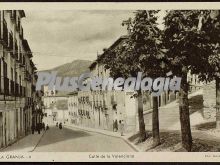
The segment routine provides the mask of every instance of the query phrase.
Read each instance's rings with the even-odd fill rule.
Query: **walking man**
[[[116,132],[118,131],[118,125],[117,118],[114,122],[113,120],[113,131]]]
[[[119,121],[120,127],[121,136],[124,136],[124,121],[122,120]]]

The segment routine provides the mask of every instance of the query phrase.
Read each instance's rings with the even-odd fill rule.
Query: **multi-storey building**
[[[73,92],[69,94],[68,101],[68,119],[70,124],[73,124],[78,125],[79,123],[79,118],[78,103],[78,94],[77,92]]]
[[[45,109],[51,109],[51,111],[54,107],[54,105],[58,102],[56,101],[63,100],[67,100],[68,96],[67,97],[66,93],[64,94],[60,92],[58,93],[55,89],[55,85],[53,89],[54,90],[51,90],[47,87],[49,86],[44,86],[43,89],[43,104]]]
[[[104,129],[112,131],[116,130],[120,120],[123,120],[125,124],[125,132],[136,132],[139,126],[138,122],[137,99],[133,97],[134,92],[130,91],[78,91],[78,117],[79,121],[78,124],[82,126]],[[105,68],[104,64],[103,64],[98,60],[105,56],[105,52],[97,57],[99,58],[93,62],[90,66],[90,70],[92,75],[104,78],[110,77],[110,70]],[[158,98],[159,107],[167,104],[177,99],[178,97],[178,92],[166,91],[161,93],[161,94]],[[151,113],[153,104],[152,103],[152,95],[147,92],[143,92],[143,107],[145,113]],[[108,49],[113,51],[124,44],[128,38],[126,36],[122,36],[111,45]],[[151,124],[151,118],[146,123],[147,125]]]
[[[133,94],[133,92],[117,91],[78,91],[78,117],[79,121],[78,125],[95,128],[99,129],[103,129],[111,131],[117,130],[117,128],[115,129],[119,123],[120,120],[125,120],[126,132],[134,131],[138,128],[138,124],[136,119],[138,114],[136,113],[137,107],[136,99],[131,97]],[[92,75],[100,77],[105,78],[110,76],[110,71],[104,67],[104,65],[100,63],[96,59],[90,66],[90,70]],[[111,45],[109,49],[114,49],[117,47],[122,45],[127,38],[126,36],[122,36]],[[103,54],[99,56],[103,56]]]
[[[42,111],[48,116],[52,116],[54,122],[58,122],[56,121],[63,122],[67,122],[68,118],[68,97],[70,97],[66,94],[68,93],[58,92],[55,90],[55,85],[51,91],[48,86],[44,86],[43,89],[43,93],[44,93],[42,97],[44,110]]]
[[[43,115],[44,117],[43,110],[43,103],[42,99],[43,95],[43,91],[36,91],[36,85],[38,76],[35,73],[32,77],[32,97],[33,101],[32,108],[32,126],[33,124],[34,128],[36,128],[38,123],[42,123]],[[36,68],[31,60],[31,63],[32,67],[36,69]]]
[[[30,132],[32,121],[32,110],[33,96],[32,98],[33,90],[32,86],[33,84],[32,79],[36,69],[34,65],[31,61],[32,55],[28,42],[24,39],[22,26],[21,21],[25,16],[25,12],[22,10],[1,10],[0,13],[0,78],[1,76],[0,82],[1,86],[0,87],[0,147],[6,146],[15,141],[19,138],[22,137]]]

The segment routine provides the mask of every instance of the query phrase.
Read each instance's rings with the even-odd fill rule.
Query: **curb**
[[[143,152],[141,150],[132,143],[127,139],[126,138],[122,138],[127,144],[137,152]],[[119,138],[120,138],[120,137],[119,136]]]
[[[28,151],[30,152],[33,152],[36,148],[40,142],[46,132],[45,130],[39,139],[37,143],[32,150]]]
[[[143,152],[141,150],[132,143],[126,138],[120,136],[114,135],[109,134],[97,131],[94,130],[94,131],[86,129],[87,128],[79,127],[81,128],[78,127],[66,125],[63,125],[67,128],[73,128],[89,132],[93,132],[108,136],[109,136],[122,139],[122,140],[128,144],[131,148],[137,152]]]

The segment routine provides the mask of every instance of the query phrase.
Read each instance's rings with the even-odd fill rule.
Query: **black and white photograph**
[[[147,153],[182,152],[220,153],[220,10],[214,9],[164,9],[155,8],[137,9],[89,9],[89,4],[87,9],[66,9],[61,7],[55,10],[41,8],[12,10],[1,8],[0,13],[0,145],[0,153],[42,153],[49,154],[55,152],[89,152],[95,155],[88,155],[91,159],[96,157],[95,153],[120,153],[114,157],[133,158],[137,152]],[[216,159],[220,161],[220,155],[216,155]]]

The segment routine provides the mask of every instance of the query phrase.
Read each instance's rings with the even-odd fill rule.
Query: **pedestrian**
[[[113,131],[116,132],[118,131],[118,128],[117,119],[113,121]]]
[[[123,132],[124,134],[124,122],[125,121],[121,120],[119,121],[120,127],[121,136],[124,136]]]
[[[42,123],[39,123],[38,126],[38,128],[41,132],[42,128]]]
[[[35,128],[36,127],[32,124],[31,128],[32,132],[32,134],[34,134]]]
[[[62,123],[59,124],[59,129],[62,129]]]
[[[42,125],[42,129],[45,130],[45,123],[43,121]]]
[[[40,134],[41,128],[41,123],[39,123],[38,122],[37,127],[38,134]]]
[[[49,127],[47,123],[46,130],[49,130]]]
[[[58,121],[56,124],[56,127],[58,127]]]
[[[117,133],[118,130],[118,122],[116,118],[115,123],[115,129]]]
[[[113,132],[115,132],[115,123],[113,119]]]

